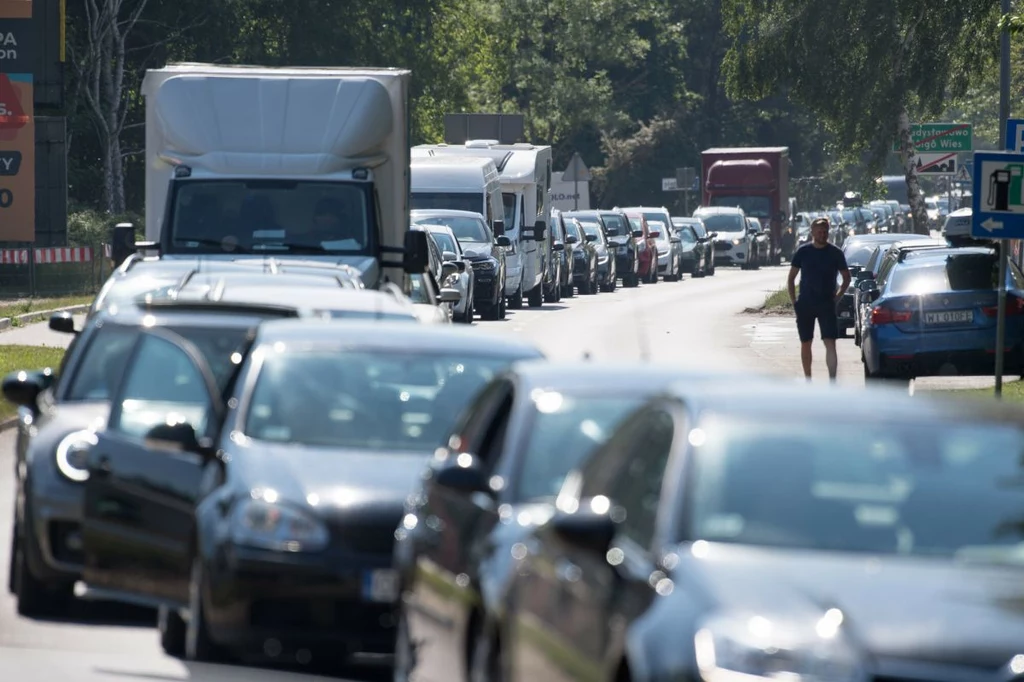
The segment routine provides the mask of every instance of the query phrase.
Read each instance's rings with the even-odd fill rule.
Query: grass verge
[[[0,318],[11,318],[28,313],[72,306],[90,304],[95,296],[89,295],[48,298],[38,298],[13,301],[0,301]]]
[[[747,308],[745,312],[749,313],[789,315],[794,314],[794,310],[787,289],[781,288],[767,294],[762,305],[755,308]]]
[[[990,387],[974,389],[949,389],[941,392],[946,396],[960,398],[990,399],[994,397],[994,389]],[[1004,380],[1001,397],[1003,402],[1024,403],[1024,381],[1013,381],[1007,382]]]
[[[49,367],[56,369],[60,364],[66,349],[49,347],[14,345],[0,346],[0,378],[12,372],[20,370],[31,370]],[[0,422],[16,414],[17,406],[0,397]]]

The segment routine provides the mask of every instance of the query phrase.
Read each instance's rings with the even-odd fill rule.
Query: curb
[[[0,318],[0,331],[6,330],[12,327],[15,320],[23,324],[35,322],[45,319],[58,312],[69,312],[73,314],[85,312],[90,308],[90,305],[84,304],[42,311],[36,311],[16,316],[13,318]]]
[[[18,417],[16,416],[0,422],[0,434],[16,426],[18,422]]]

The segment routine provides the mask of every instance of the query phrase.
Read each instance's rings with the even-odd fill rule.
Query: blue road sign
[[[1008,152],[976,152],[974,156],[972,230],[972,236],[990,239],[1024,239],[1024,154]]]
[[[1024,119],[1008,119],[1006,127],[1005,149],[1017,153],[1024,153]]]

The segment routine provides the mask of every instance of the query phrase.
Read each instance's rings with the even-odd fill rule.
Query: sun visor
[[[184,163],[220,174],[323,174],[386,162],[386,146],[394,120],[389,92],[383,84],[374,78],[291,76],[238,77],[214,75],[185,75],[168,78],[155,94],[155,108],[162,141],[160,156],[169,163]]]

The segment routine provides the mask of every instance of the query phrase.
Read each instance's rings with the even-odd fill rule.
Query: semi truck
[[[424,273],[428,267],[427,234],[409,230],[409,209],[408,70],[384,68],[276,68],[185,63],[147,71],[142,89],[146,104],[146,172],[145,241],[130,244],[131,249],[158,253],[161,259],[194,259],[299,258],[355,267],[367,287],[379,287],[387,281],[403,282],[402,273]]]
[[[778,264],[782,257],[791,258],[796,239],[786,239],[787,233],[792,236],[788,190],[789,178],[789,147],[741,147],[737,148],[712,148],[702,152],[702,205],[707,206],[724,206],[739,207],[750,217],[755,217],[771,235],[772,262]]]

